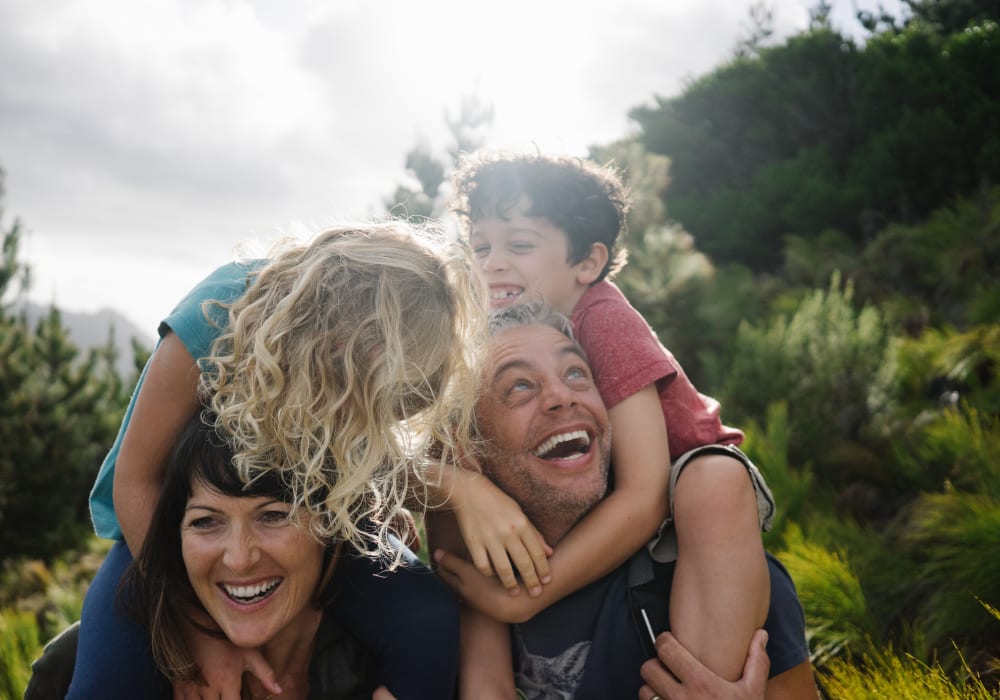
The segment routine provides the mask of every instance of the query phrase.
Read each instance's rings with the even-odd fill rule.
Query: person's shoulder
[[[158,331],[161,338],[169,331],[176,333],[195,357],[200,357],[217,334],[219,329],[225,325],[227,317],[225,307],[245,293],[251,282],[253,274],[263,266],[264,260],[251,260],[228,262],[218,267],[196,284],[161,322]]]
[[[780,561],[769,552],[766,553],[770,573],[771,589],[770,609],[764,626],[769,635],[767,649],[771,662],[770,675],[775,676],[809,659],[809,649],[805,634],[805,622],[804,613],[793,580],[788,571]]]

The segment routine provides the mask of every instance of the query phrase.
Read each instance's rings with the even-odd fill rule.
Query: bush
[[[868,472],[867,466],[879,463],[877,458],[865,455],[859,440],[863,428],[870,419],[868,398],[869,388],[882,363],[886,345],[887,331],[881,315],[875,308],[867,306],[856,312],[852,305],[853,289],[849,282],[842,289],[839,276],[835,274],[827,291],[817,290],[804,299],[790,318],[779,317],[764,329],[743,323],[738,332],[734,357],[722,394],[728,414],[737,416],[737,423],[765,414],[774,402],[787,401],[789,420],[789,461],[798,464],[812,463],[818,478],[825,483],[845,483],[853,472]],[[837,459],[846,450],[850,452],[848,461]]]
[[[835,659],[819,675],[821,685],[828,697],[837,699],[892,698],[911,700],[991,700],[996,697],[979,678],[966,669],[970,679],[966,682],[957,682],[951,679],[938,664],[928,665],[909,655],[898,655],[891,647],[884,650],[872,650],[857,661],[850,659]]]
[[[787,549],[777,555],[795,582],[806,617],[807,635],[814,664],[819,667],[849,649],[863,644],[874,630],[860,583],[847,561],[839,555],[805,539],[799,529],[792,526],[786,535]]]

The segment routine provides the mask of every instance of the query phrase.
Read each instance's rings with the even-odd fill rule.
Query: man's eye
[[[566,374],[567,379],[572,380],[583,380],[588,379],[588,375],[582,368],[574,367],[568,370]]]

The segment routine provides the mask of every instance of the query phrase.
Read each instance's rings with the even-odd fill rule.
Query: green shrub
[[[868,398],[869,388],[883,361],[887,332],[880,313],[869,305],[856,312],[852,305],[853,291],[850,282],[841,287],[839,275],[834,275],[828,290],[817,290],[803,300],[791,318],[780,317],[764,328],[741,324],[736,340],[736,352],[721,393],[730,421],[735,414],[737,424],[765,415],[770,404],[787,400],[789,421],[789,460],[795,464],[811,463],[818,479],[825,483],[845,483],[856,473],[867,474],[878,467],[881,460],[858,442],[870,418]]]
[[[1000,625],[983,611],[981,601],[995,606],[1000,599],[1000,544],[1000,501],[987,496],[954,492],[925,495],[916,502],[903,540],[909,547],[918,566],[917,588],[925,592],[918,621],[931,644],[943,644],[953,641],[980,649],[1000,649]]]
[[[41,648],[36,620],[33,613],[6,608],[0,611],[0,697],[13,699],[22,697],[25,688],[30,677],[30,663],[40,654]]]
[[[857,661],[850,659],[834,659],[818,675],[822,688],[829,698],[839,700],[859,700],[871,698],[888,698],[903,700],[990,700],[996,697],[979,678],[966,668],[968,679],[965,683],[951,679],[938,664],[928,665],[907,654],[899,655],[891,647],[883,650],[872,650]]]
[[[874,631],[874,625],[868,613],[865,597],[858,579],[847,561],[840,555],[805,539],[798,527],[789,527],[786,535],[787,549],[777,556],[786,567],[794,580],[805,613],[808,638],[814,664],[819,667],[849,649],[863,645]]]
[[[788,463],[788,449],[790,434],[787,403],[777,402],[768,407],[766,427],[762,428],[754,421],[749,421],[744,428],[746,437],[742,447],[753,460],[764,476],[775,498],[776,510],[771,530],[765,535],[765,541],[769,548],[783,547],[783,535],[789,523],[803,523],[808,513],[815,511],[820,499],[809,465],[797,469]]]

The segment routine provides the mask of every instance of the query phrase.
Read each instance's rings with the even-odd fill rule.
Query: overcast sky
[[[629,134],[628,109],[679,93],[685,83],[725,61],[748,26],[748,0],[512,0],[487,3],[459,0],[0,0],[0,165],[6,172],[3,229],[17,216],[28,231],[22,252],[34,271],[33,299],[71,310],[117,309],[153,335],[157,322],[197,280],[231,257],[237,244],[381,213],[381,201],[404,179],[403,155],[420,139],[445,147],[444,112],[457,113],[461,95],[475,92],[496,111],[487,146],[557,150],[583,155],[588,145],[612,142]],[[807,27],[812,0],[772,0],[774,23],[780,37]],[[855,5],[870,10],[877,2],[834,0],[834,25],[851,32]]]

